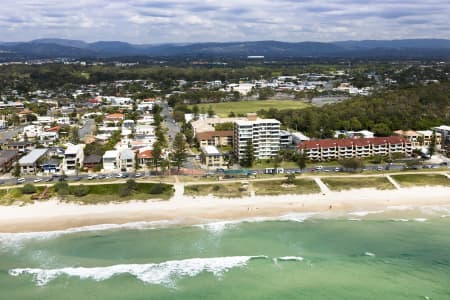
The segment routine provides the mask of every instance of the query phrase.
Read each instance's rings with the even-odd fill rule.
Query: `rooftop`
[[[33,164],[43,156],[47,153],[48,149],[35,149],[20,159],[19,162],[20,165]]]
[[[354,139],[349,138],[345,139],[332,139],[316,140],[306,141],[299,144],[298,148],[303,149],[325,148],[344,147],[363,146],[374,145],[397,144],[404,144],[408,142],[405,139],[399,136],[393,136],[389,137],[364,138]]]
[[[220,155],[220,151],[214,146],[210,145],[206,146],[203,146],[201,147],[202,151],[203,152],[208,155]]]

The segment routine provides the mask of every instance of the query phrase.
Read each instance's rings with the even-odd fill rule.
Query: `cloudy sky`
[[[450,0],[423,0],[419,1],[407,0],[329,0],[205,0],[201,1],[191,0],[73,0],[2,0],[0,8],[0,41],[24,41],[40,38],[53,37],[84,40],[89,42],[101,40],[118,40],[136,43],[148,43],[265,40],[298,41],[333,41],[353,39],[444,38],[450,38]]]

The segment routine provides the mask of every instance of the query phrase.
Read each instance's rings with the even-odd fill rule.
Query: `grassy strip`
[[[387,178],[383,177],[360,177],[356,178],[322,178],[322,180],[331,190],[338,191],[367,188],[375,188],[381,190],[393,189],[394,187]]]
[[[310,179],[295,179],[294,184],[288,185],[289,184],[284,184],[285,180],[277,180],[253,182],[251,183],[256,195],[271,195],[294,194],[309,194],[320,193],[320,189],[314,181]]]
[[[423,186],[450,186],[450,179],[443,175],[435,174],[402,174],[398,175],[392,175],[391,177],[399,183],[402,187]]]
[[[190,196],[206,196],[211,195],[216,197],[227,198],[237,198],[250,195],[247,190],[241,183],[217,183],[215,184],[188,185],[184,188],[184,194]]]
[[[84,196],[78,197],[74,195],[74,191],[81,185],[69,185],[69,194],[62,196],[55,192],[54,187],[51,187],[49,191],[49,197],[60,196],[63,201],[70,202],[75,202],[85,204],[96,204],[107,203],[126,202],[132,200],[147,200],[152,199],[167,200],[171,198],[173,194],[173,185],[154,183],[136,183],[136,189],[127,196],[120,196],[120,189],[126,184],[122,183],[120,184],[109,184],[87,185],[83,185],[87,192]],[[0,205],[25,204],[30,204],[35,201],[31,199],[32,195],[23,195],[21,187],[15,187],[13,188],[0,190]],[[35,195],[42,193],[45,188],[44,186],[36,186],[37,191]],[[154,188],[156,185],[160,186],[159,190],[156,190],[156,194]]]
[[[221,117],[227,117],[230,112],[234,112],[236,115],[250,113],[262,109],[268,110],[272,108],[281,109],[302,109],[308,107],[309,105],[305,103],[300,101],[288,100],[257,100],[253,101],[226,102],[219,103],[203,104],[199,104],[198,107],[207,111],[210,105],[211,105],[216,114]],[[190,107],[192,110],[192,104]]]

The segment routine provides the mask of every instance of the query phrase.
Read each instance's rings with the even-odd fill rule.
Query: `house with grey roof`
[[[48,150],[46,149],[33,149],[31,152],[21,158],[18,163],[19,163],[21,169],[21,173],[24,174],[35,174],[38,170],[39,172],[40,164],[40,160],[46,156]]]

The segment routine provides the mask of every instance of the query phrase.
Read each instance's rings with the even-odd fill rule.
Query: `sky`
[[[187,0],[73,0],[2,0],[0,8],[0,41],[27,41],[39,38],[62,38],[89,41],[123,41],[139,44],[273,40],[293,42],[308,41],[331,41],[377,39],[428,38],[450,38],[450,0],[423,0],[419,1],[405,0],[329,0],[205,0],[201,1]]]

